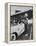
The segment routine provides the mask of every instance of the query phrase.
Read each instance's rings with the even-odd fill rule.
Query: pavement
[[[30,40],[30,36],[27,34],[24,35],[24,31],[18,38],[17,36],[17,40]],[[31,35],[31,40],[34,38],[32,36],[34,35]]]

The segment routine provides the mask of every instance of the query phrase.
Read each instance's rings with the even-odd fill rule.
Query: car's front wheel
[[[11,36],[11,40],[16,40],[18,35],[17,34],[16,32],[13,32]]]
[[[16,35],[14,34],[11,35],[11,40],[16,40]]]

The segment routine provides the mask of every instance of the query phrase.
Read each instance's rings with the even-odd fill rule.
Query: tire
[[[11,33],[14,34],[15,34],[16,39],[15,40],[17,39],[18,35],[16,32]]]

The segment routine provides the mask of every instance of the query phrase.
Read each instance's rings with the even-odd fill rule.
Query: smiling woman
[[[33,4],[7,3],[7,5],[6,5],[7,7],[6,7],[7,12],[6,13],[7,15],[6,15],[6,18],[5,18],[6,20],[5,21],[6,21],[6,24],[5,24],[5,30],[6,30],[6,33],[5,34],[6,34],[6,38],[5,38],[7,42],[14,42],[15,41],[15,42],[21,42],[21,39],[23,43],[24,41],[33,41],[34,40],[34,37],[36,39],[36,36],[34,34],[36,34],[34,32],[36,32],[35,30],[33,30],[33,27],[34,27],[34,29],[36,28],[33,26],[34,23],[36,23],[36,21],[33,23],[33,17],[35,19],[34,16],[36,15],[32,13],[36,13],[34,12],[34,7]],[[34,15],[34,16],[33,16]],[[6,19],[7,18],[7,19]]]

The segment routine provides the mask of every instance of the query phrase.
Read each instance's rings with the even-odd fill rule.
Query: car
[[[16,40],[17,36],[20,36],[25,31],[25,24],[24,23],[21,23],[17,25],[11,26],[11,37],[13,37],[13,40]],[[12,39],[12,38],[11,38]]]

